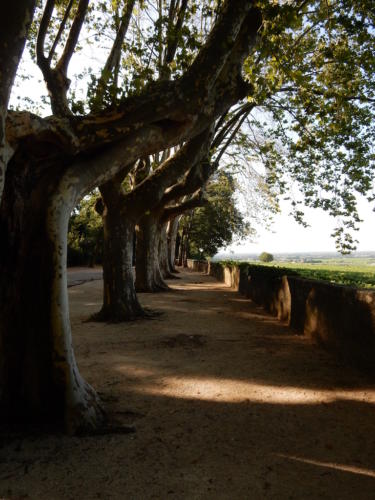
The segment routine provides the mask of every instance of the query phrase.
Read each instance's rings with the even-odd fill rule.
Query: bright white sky
[[[258,236],[252,241],[243,242],[239,245],[233,245],[225,251],[246,252],[259,254],[263,251],[274,253],[295,252],[336,251],[334,239],[330,236],[335,225],[334,219],[330,217],[321,209],[305,209],[306,221],[310,224],[310,228],[305,228],[298,224],[289,213],[288,205],[285,202],[280,204],[282,212],[276,217],[271,231],[262,228],[258,229]],[[374,235],[375,217],[375,213],[372,209],[371,205],[365,200],[360,200],[359,207],[359,213],[364,222],[361,224],[360,231],[354,235],[359,242],[357,249],[359,251],[375,251],[375,239]]]

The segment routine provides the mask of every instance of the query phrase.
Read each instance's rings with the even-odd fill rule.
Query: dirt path
[[[143,320],[128,324],[111,325],[82,322],[100,308],[102,283],[95,280],[69,289],[75,348],[80,368],[85,377],[100,392],[109,412],[123,424],[134,424],[136,432],[132,434],[81,438],[55,437],[31,437],[3,445],[0,451],[0,498],[65,499],[240,499],[375,499],[375,388],[365,378],[334,361],[330,356],[302,338],[292,335],[290,331],[251,303],[211,278],[194,273],[185,273],[182,280],[169,282],[174,289],[171,293],[141,296],[141,303],[164,313],[153,320]]]
[[[90,281],[98,280],[102,279],[103,272],[101,267],[75,267],[73,268],[68,268],[67,278],[68,286],[69,287],[80,285]]]

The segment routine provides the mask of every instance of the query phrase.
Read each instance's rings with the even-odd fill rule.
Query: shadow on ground
[[[70,289],[72,321],[76,354],[82,374],[99,391],[111,417],[122,424],[135,424],[136,434],[74,438],[51,436],[17,439],[3,446],[0,452],[0,497],[51,499],[75,498],[186,499],[332,499],[373,499],[375,489],[375,392],[373,384],[358,373],[339,363],[305,339],[296,335],[256,306],[211,278],[193,273],[183,273],[183,281],[170,281],[173,291],[157,295],[143,294],[140,299],[145,306],[164,313],[155,319],[119,325],[88,323],[83,321],[100,307],[101,282],[93,282]]]

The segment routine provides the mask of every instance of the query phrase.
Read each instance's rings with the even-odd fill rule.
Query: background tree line
[[[176,237],[178,243],[175,253],[170,256],[180,260],[180,264],[183,265],[183,254],[187,258],[207,259],[214,256],[220,248],[226,247],[234,241],[248,236],[251,231],[249,223],[245,221],[244,216],[238,208],[236,200],[236,184],[232,176],[220,171],[207,185],[204,203],[202,207],[194,208],[178,218],[178,231]],[[68,266],[92,266],[103,263],[103,227],[102,220],[95,208],[98,198],[98,193],[94,192],[84,198],[74,210],[69,222],[68,237]]]

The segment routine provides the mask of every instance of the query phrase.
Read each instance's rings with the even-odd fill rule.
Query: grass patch
[[[261,263],[262,267],[268,267],[280,270],[287,270],[286,275],[290,272],[305,278],[322,280],[334,283],[352,286],[359,288],[375,288],[375,268],[367,263],[337,262],[339,261],[329,262],[329,261],[317,263],[301,263],[275,261],[267,264]],[[248,262],[252,265],[261,265],[256,262]]]

